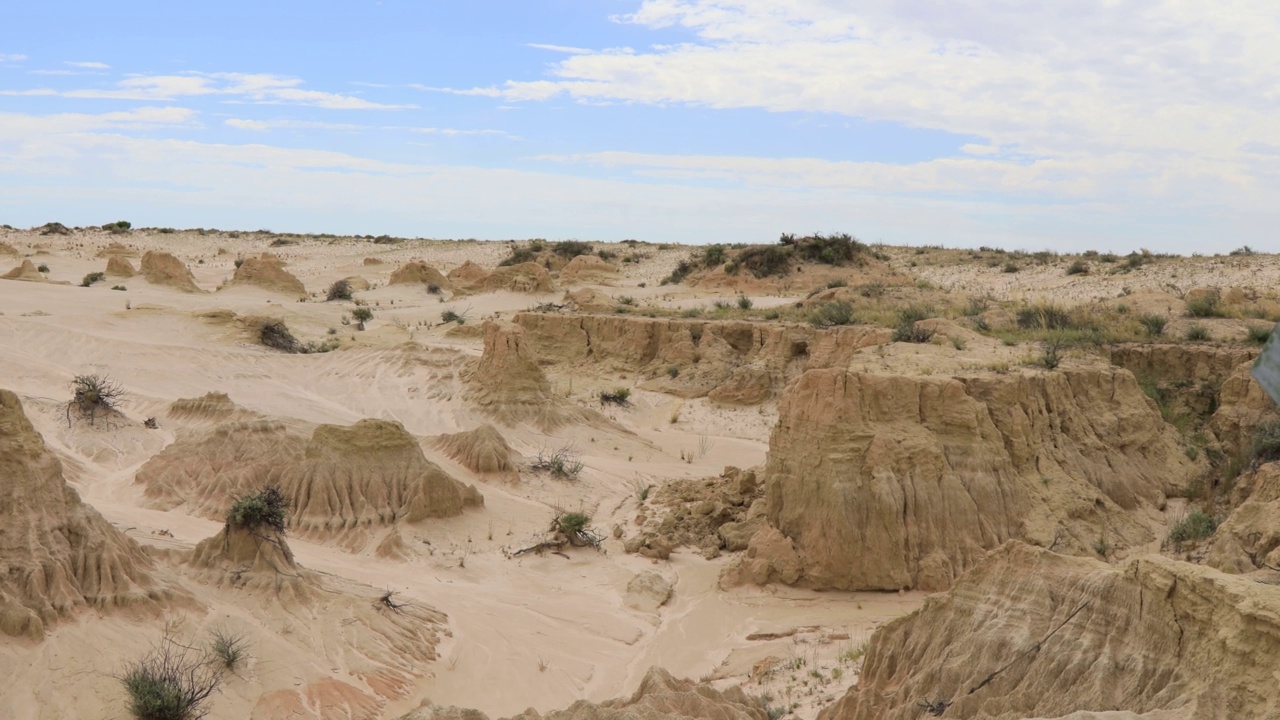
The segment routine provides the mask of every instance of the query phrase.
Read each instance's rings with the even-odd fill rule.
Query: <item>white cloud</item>
[[[526,47],[545,50],[553,52],[569,54],[589,54],[595,51],[589,49],[577,47],[549,44],[530,43]]]
[[[53,137],[107,130],[137,130],[190,125],[195,122],[198,114],[191,109],[178,107],[145,107],[132,110],[99,114],[65,113],[40,116],[17,113],[0,113],[0,142],[30,142]]]
[[[410,88],[426,92],[434,92],[464,96],[499,97],[503,96],[503,91],[495,88],[483,88],[461,89],[428,86],[416,83],[408,85]]]
[[[294,120],[269,120],[227,119],[223,123],[230,127],[245,130],[261,132],[277,129],[311,129],[345,131],[358,131],[367,129],[367,126],[352,124]]]
[[[504,136],[509,134],[504,131],[493,129],[459,129],[449,128],[420,127],[416,128],[408,128],[412,132],[426,134],[449,136],[483,136],[487,135],[496,136]]]
[[[29,57],[23,54],[0,53],[0,64],[11,63],[19,63],[25,61]]]
[[[110,65],[101,62],[85,61],[67,61],[63,63],[69,66],[83,69],[102,70],[109,69]]]
[[[184,97],[221,96],[233,101],[263,104],[300,105],[339,110],[392,110],[409,109],[415,106],[376,103],[356,96],[302,89],[302,80],[267,74],[219,73],[192,73],[180,75],[146,75],[130,77],[107,89],[89,88],[61,91],[41,89],[38,94],[57,95],[70,98],[154,101],[169,101]],[[34,90],[27,94],[37,94]]]

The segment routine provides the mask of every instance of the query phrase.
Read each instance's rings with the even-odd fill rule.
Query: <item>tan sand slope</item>
[[[605,260],[595,255],[580,255],[573,258],[559,271],[558,279],[562,285],[579,284],[609,284],[617,280],[620,274],[617,267]]]
[[[15,393],[0,389],[0,523],[0,561],[5,569],[0,575],[0,634],[40,638],[51,624],[86,609],[130,608],[154,613],[172,593],[152,577],[152,563],[137,544],[120,533],[97,512],[81,502],[78,494],[63,480],[62,465],[29,422]]]
[[[0,278],[1,279],[15,280],[33,282],[48,282],[47,278],[39,272],[36,266],[28,259],[24,259],[20,264],[2,276]]]
[[[473,295],[487,292],[506,291],[535,294],[553,293],[558,289],[546,267],[533,263],[522,263],[486,271],[475,266],[462,266],[450,272],[448,277],[459,295]]]
[[[420,260],[415,260],[400,267],[391,274],[389,284],[410,284],[433,285],[442,289],[451,289],[451,284],[448,278],[437,269]]]
[[[1280,716],[1280,696],[1273,691],[1280,678],[1274,659],[1280,655],[1280,595],[1272,587],[1158,556],[1140,556],[1119,566],[1064,556],[1012,541],[981,562],[948,593],[931,597],[921,609],[886,626],[871,642],[858,686],[819,715],[820,720],[913,720],[930,715],[922,703],[944,709],[931,715],[959,718],[1144,718],[1166,720],[1201,718],[1259,718]]]
[[[1202,468],[1182,451],[1177,434],[1165,423],[1129,372],[1102,365],[1051,372],[1025,372],[950,378],[881,376],[832,370],[810,370],[789,388],[781,403],[765,472],[769,521],[795,544],[807,585],[848,589],[945,588],[989,551],[1012,537],[1074,554],[1094,554],[1100,540],[1115,550],[1148,542],[1154,534],[1142,517],[1164,507],[1166,494],[1179,492]],[[774,579],[767,558],[756,558],[743,567],[745,580]],[[794,563],[786,551],[778,562]]]
[[[137,271],[132,264],[126,257],[119,255],[109,255],[105,271],[108,276],[129,278],[137,274]]]
[[[514,716],[510,720],[675,720],[687,718],[707,718],[717,720],[767,720],[765,707],[760,701],[749,697],[740,689],[717,690],[708,685],[677,679],[661,668],[651,668],[636,691],[629,697],[600,703],[578,702],[565,709],[542,714],[530,710]],[[453,707],[426,706],[404,716],[399,720],[488,720],[487,716],[477,711]]]

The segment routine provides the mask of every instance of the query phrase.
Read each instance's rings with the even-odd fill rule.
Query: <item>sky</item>
[[[867,242],[1043,249],[1217,253],[1243,246],[1280,253],[1280,10],[1273,0],[457,0],[223,0],[218,3],[44,0],[6,7],[0,29],[0,223],[94,225],[125,219],[136,225],[452,238],[638,239],[654,242],[772,242],[782,233],[847,232]]]

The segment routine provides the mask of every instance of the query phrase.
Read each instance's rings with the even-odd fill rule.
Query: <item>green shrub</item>
[[[327,290],[326,301],[344,300],[348,301],[352,299],[352,292],[350,284],[346,279],[335,281]]]
[[[1255,467],[1262,464],[1280,460],[1280,420],[1272,419],[1261,422],[1256,428],[1248,452],[1250,464]]]
[[[704,267],[711,268],[717,267],[724,264],[727,259],[726,249],[723,245],[718,244],[708,246],[703,250],[701,262]]]
[[[827,289],[833,289],[837,288],[846,287],[848,284],[847,280],[842,278],[837,278],[829,281],[826,285]]]
[[[1019,309],[1016,314],[1016,321],[1019,328],[1052,330],[1067,329],[1073,327],[1069,312],[1053,304],[1042,304]]]
[[[132,227],[130,222],[121,220],[113,223],[109,223],[101,226],[104,231],[110,232],[113,234],[120,234],[128,232]]]
[[[1246,330],[1248,340],[1260,344],[1266,343],[1270,336],[1273,329],[1272,327],[1263,327],[1250,325]]]
[[[50,272],[50,267],[46,264],[42,263],[37,266],[38,272],[46,274]]]
[[[615,252],[605,249],[600,249],[596,251],[597,256],[606,261],[611,261],[618,256]]]
[[[744,295],[745,294],[740,294],[737,299],[737,305],[740,309],[745,310],[749,310],[753,305],[752,300]]]
[[[726,270],[732,274],[736,274],[740,268],[745,268],[755,277],[759,279],[771,276],[786,276],[790,270],[791,249],[787,247],[773,246],[753,246],[741,250],[735,259],[726,266]]]
[[[1009,261],[1004,264],[1002,271],[1009,274],[1016,273],[1020,271],[1020,267],[1016,263]]]
[[[1189,327],[1186,333],[1186,339],[1189,341],[1199,342],[1208,341],[1210,338],[1209,331],[1204,326],[1196,324]]]
[[[552,247],[552,252],[557,255],[566,259],[571,259],[578,256],[591,254],[592,250],[591,244],[583,241],[570,240],[566,240],[555,243]]]
[[[462,316],[452,309],[446,309],[441,314],[441,320],[445,323],[456,322],[459,324],[463,324],[464,320]]]
[[[222,628],[212,630],[211,637],[210,650],[224,669],[235,671],[247,655],[248,645],[243,635],[233,634]]]
[[[806,261],[837,266],[850,264],[866,251],[866,246],[849,235],[844,233],[825,236],[818,234],[788,242],[786,235],[779,241],[784,245],[794,245],[797,256]]]
[[[1217,524],[1213,517],[1200,510],[1196,510],[1185,517],[1175,525],[1168,535],[1169,542],[1176,545],[1188,542],[1201,540],[1209,537],[1217,530]]]
[[[207,714],[205,706],[220,684],[220,673],[210,662],[195,651],[178,644],[170,638],[165,638],[161,645],[139,661],[127,664],[120,679],[128,696],[127,711],[137,720],[198,720]]]
[[[1189,316],[1203,318],[1222,317],[1221,297],[1217,289],[1187,301],[1187,312]]]
[[[680,371],[678,367],[674,366],[670,366],[666,369],[666,373],[670,378],[674,379],[679,376]]]
[[[687,259],[683,259],[678,262],[676,266],[670,274],[660,281],[660,285],[677,284],[682,283],[685,279],[694,269],[693,264]]]
[[[812,324],[819,327],[828,327],[853,324],[854,320],[853,306],[845,301],[834,301],[821,304],[814,310],[809,319]]]
[[[82,280],[81,287],[88,287],[97,282],[105,280],[105,272],[93,272],[86,274]]]
[[[1068,268],[1066,272],[1067,276],[1078,275],[1083,275],[1088,274],[1089,270],[1088,266],[1083,260],[1075,260]]]
[[[617,388],[611,391],[601,391],[600,396],[601,404],[613,404],[621,406],[625,406],[629,405],[630,390],[627,388]]]
[[[119,291],[125,291],[128,289],[124,286],[120,285],[116,285],[111,288],[112,290]]]
[[[123,389],[106,375],[100,374],[76,375],[72,380],[73,397],[67,405],[68,420],[72,410],[78,411],[81,416],[94,422],[98,413],[109,413],[115,410],[118,402],[124,395]]]
[[[1138,321],[1144,328],[1147,334],[1153,337],[1162,335],[1167,324],[1168,320],[1166,317],[1155,314],[1146,314],[1139,316]]]
[[[427,293],[431,295],[441,295],[442,291],[441,286],[435,283],[428,283],[426,289]]]
[[[286,530],[288,503],[282,492],[275,485],[269,485],[256,493],[236,499],[227,516],[226,523],[228,527],[252,530],[265,526],[282,533]]]

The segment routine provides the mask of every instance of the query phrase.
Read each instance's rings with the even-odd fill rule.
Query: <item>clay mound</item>
[[[16,256],[20,255],[19,251],[11,245],[4,242],[0,242],[0,255],[7,255]]]
[[[247,419],[255,414],[234,403],[227,394],[219,392],[210,392],[198,398],[182,398],[171,403],[168,409],[168,416],[173,419],[191,421],[207,421],[224,422],[235,419]]]
[[[280,488],[294,503],[290,526],[299,532],[324,536],[355,531],[360,535],[376,527],[461,514],[466,507],[483,505],[483,498],[473,487],[457,481],[426,459],[416,439],[397,422],[371,419],[364,419],[349,427],[322,425],[316,428],[306,448],[303,461],[292,465],[282,473]]]
[[[763,702],[750,697],[737,686],[720,691],[707,684],[677,679],[664,670],[656,667],[650,669],[634,694],[629,697],[598,703],[579,701],[565,709],[542,714],[529,709],[510,720],[685,720],[695,718],[715,720],[769,720]],[[430,706],[418,709],[404,716],[399,720],[488,720],[487,716],[478,711],[453,707]]]
[[[28,259],[24,259],[21,264],[2,276],[0,278],[1,279],[15,280],[33,282],[48,282],[44,275],[40,273],[35,265]]]
[[[955,718],[1144,718],[1164,720],[1280,717],[1275,658],[1280,656],[1280,593],[1273,587],[1157,556],[1139,557],[1116,568],[1093,560],[1069,557],[1011,542],[973,569],[948,593],[930,598],[920,610],[885,625],[871,640],[858,683],[842,699],[820,712],[819,720],[914,720],[931,714],[920,703],[928,703]]]
[[[125,257],[130,258],[138,256],[137,250],[118,242],[113,242],[98,251],[97,256],[99,258]]]
[[[147,461],[135,474],[135,483],[144,485],[144,498],[148,507],[166,510],[183,505],[187,512],[220,521],[224,520],[234,498],[254,492],[268,484],[280,485],[283,471],[302,460],[306,445],[305,438],[278,421],[254,420],[223,423],[203,433],[184,435]],[[193,411],[203,398],[195,401],[177,401],[190,404]],[[221,403],[215,399],[211,404],[215,407]]]
[[[432,445],[453,459],[474,472],[482,474],[499,474],[509,476],[515,475],[517,454],[512,450],[498,430],[491,425],[485,424],[472,430],[451,434],[442,435],[434,439]]]
[[[608,312],[613,310],[617,304],[611,297],[597,290],[590,288],[584,288],[579,290],[566,292],[562,302],[574,310],[581,312]]]
[[[181,437],[139,468],[134,481],[143,485],[148,506],[166,510],[184,504],[189,512],[222,521],[235,498],[274,484],[290,499],[289,531],[326,540],[341,535],[349,547],[358,548],[381,526],[460,514],[466,507],[483,505],[483,499],[473,487],[458,482],[425,458],[415,438],[395,422],[367,419],[348,427],[320,425],[308,439],[278,421],[264,420],[224,423],[206,432]]]
[[[316,578],[297,564],[283,534],[269,527],[248,529],[226,525],[221,532],[200,542],[193,550],[188,564],[197,570],[197,576],[203,581],[218,587],[226,586],[250,590],[264,590],[287,600],[303,600],[310,597]]]
[[[111,255],[108,260],[105,273],[109,276],[129,278],[134,276],[137,272],[131,262],[126,257],[115,255]]]
[[[372,266],[385,264],[385,261],[378,258],[371,257],[367,257],[363,259],[362,264],[365,266]]]
[[[618,268],[600,257],[593,255],[579,255],[570,260],[559,272],[559,280],[564,284],[606,284],[618,278],[620,274]]]
[[[259,257],[246,259],[235,271],[234,275],[223,287],[229,287],[238,285],[259,287],[270,291],[282,293],[298,298],[304,298],[307,294],[305,286],[299,279],[284,269],[283,264],[279,257],[271,253],[262,253]]]
[[[152,564],[140,547],[109,524],[99,513],[81,502],[78,494],[64,481],[62,465],[28,421],[18,397],[8,390],[0,390],[0,485],[0,615],[0,633],[40,639],[50,624],[84,609],[126,607],[155,611],[172,593],[155,582],[150,573]]]
[[[462,272],[466,265],[455,270],[449,277],[460,294],[476,294],[485,292],[506,291],[539,294],[555,292],[557,289],[547,269],[535,263],[523,263],[515,265],[500,267],[467,283]],[[460,273],[455,281],[454,273]]]
[[[166,252],[148,251],[142,256],[141,267],[141,274],[149,282],[156,285],[161,285],[175,288],[184,292],[198,293],[203,291],[195,284],[194,277],[188,268],[174,256]]]
[[[451,286],[448,278],[438,270],[422,261],[416,260],[408,263],[393,272],[390,277],[389,284],[421,284],[426,285],[430,284],[448,290]]]
[[[350,276],[342,279],[348,284],[348,286],[352,292],[360,292],[369,290],[371,286],[368,280],[360,276]]]
[[[1181,494],[1203,466],[1186,458],[1175,430],[1165,422],[1129,372],[1108,366],[955,378],[882,376],[828,369],[808,371],[790,386],[780,403],[766,468],[768,520],[794,547],[772,542],[776,557],[760,549],[726,577],[726,581],[793,582],[781,572],[799,561],[805,586],[851,590],[944,589],[990,550],[1013,538],[1071,554],[1094,555],[1100,546],[1112,552],[1154,540],[1150,527],[1169,494]]]
[[[461,265],[449,272],[447,276],[451,283],[456,287],[468,288],[481,281],[489,275],[489,271],[472,261],[468,260]]]

